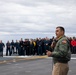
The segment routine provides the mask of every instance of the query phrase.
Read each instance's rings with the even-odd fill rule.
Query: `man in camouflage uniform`
[[[52,75],[67,75],[68,73],[69,68],[68,63],[69,60],[70,62],[71,54],[70,49],[70,45],[68,44],[70,44],[68,39],[67,38],[64,34],[65,33],[65,29],[62,27],[60,26],[56,28],[56,41],[55,39],[51,45],[51,47],[54,47],[54,51],[53,52],[47,51],[47,55],[53,57],[54,64],[53,68]]]

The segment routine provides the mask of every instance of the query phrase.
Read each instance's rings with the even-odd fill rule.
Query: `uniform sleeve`
[[[61,41],[60,41],[58,50],[53,52],[52,53],[52,57],[66,57],[66,56],[68,52],[68,47],[69,49],[67,40],[63,40]]]

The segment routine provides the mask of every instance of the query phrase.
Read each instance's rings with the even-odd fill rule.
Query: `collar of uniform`
[[[56,40],[60,40],[62,37],[65,37],[65,35],[61,36]]]

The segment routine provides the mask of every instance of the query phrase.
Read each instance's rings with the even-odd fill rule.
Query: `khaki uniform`
[[[60,38],[59,38],[57,43],[56,44],[56,45],[53,52],[52,51],[52,55],[54,63],[52,75],[67,75],[68,73],[69,68],[68,63],[69,60],[70,62],[71,54],[70,49],[69,40],[64,36]]]

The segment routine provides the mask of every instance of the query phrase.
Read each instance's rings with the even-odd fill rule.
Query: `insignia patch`
[[[65,40],[63,40],[62,43],[65,44],[68,42]]]

